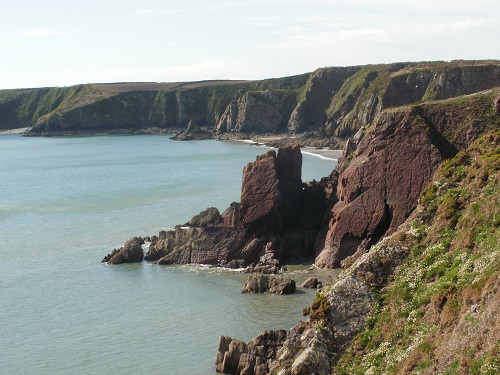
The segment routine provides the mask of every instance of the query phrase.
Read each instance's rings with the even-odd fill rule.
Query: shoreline
[[[289,144],[297,142],[302,144],[303,138],[301,135],[292,135],[284,134],[282,135],[261,135],[254,138],[240,138],[232,136],[223,136],[219,138],[215,137],[212,139],[220,141],[228,141],[241,142],[250,145],[266,147],[272,149],[276,149],[285,144]],[[311,146],[306,143],[301,148],[302,153],[310,155],[326,160],[338,161],[343,153],[341,149],[331,149],[326,146]],[[132,132],[102,133],[86,134],[88,133],[62,134],[53,134],[49,136],[63,136],[96,135],[147,135],[176,134],[176,129],[164,129],[148,128],[141,131]],[[23,135],[29,131],[32,127],[22,127],[24,128],[6,129],[0,130],[0,135]],[[40,135],[44,137],[49,135]]]
[[[343,150],[339,149],[331,149],[327,147],[323,147],[303,146],[300,151],[304,154],[306,154],[326,160],[338,161],[343,155]],[[285,136],[283,137],[275,136],[273,137],[261,137],[249,139],[221,139],[221,141],[228,141],[239,142],[259,147],[266,147],[270,149],[276,149],[278,148],[271,143],[283,140],[291,141],[293,138],[299,140],[299,137],[293,137]],[[269,144],[266,142],[272,142]]]
[[[23,127],[25,128],[8,129],[4,129],[0,130],[0,135],[5,134],[23,134],[27,132],[32,127]]]

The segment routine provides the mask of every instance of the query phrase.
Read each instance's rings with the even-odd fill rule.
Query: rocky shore
[[[281,375],[332,374],[348,374],[343,366],[349,365],[353,372],[359,362],[369,372],[378,371],[366,357],[373,358],[378,350],[393,358],[392,351],[367,338],[382,334],[373,326],[381,319],[379,330],[392,330],[394,337],[383,337],[394,346],[402,345],[397,338],[405,333],[392,327],[385,314],[391,315],[391,309],[384,309],[384,300],[391,300],[393,310],[403,306],[407,314],[416,314],[414,304],[421,306],[419,311],[425,318],[412,325],[397,321],[411,329],[422,326],[420,333],[429,343],[429,355],[423,354],[409,344],[403,345],[398,358],[405,365],[385,363],[389,373],[413,373],[422,365],[417,358],[426,358],[431,374],[449,368],[459,367],[465,372],[473,362],[480,366],[495,366],[493,343],[500,338],[497,313],[473,324],[477,333],[493,330],[495,339],[487,339],[489,350],[466,362],[459,349],[445,355],[438,348],[450,337],[459,345],[460,338],[451,332],[466,330],[462,325],[477,306],[478,297],[466,297],[470,291],[458,281],[470,277],[459,259],[437,271],[436,250],[443,248],[443,257],[449,257],[449,251],[458,251],[464,246],[477,252],[474,257],[500,256],[497,250],[500,246],[498,230],[488,227],[487,231],[495,243],[492,247],[474,234],[479,228],[456,223],[482,220],[466,208],[482,199],[484,189],[493,189],[498,199],[499,160],[500,88],[460,99],[400,108],[382,113],[371,127],[352,140],[352,144],[344,149],[344,159],[328,179],[332,187],[325,216],[323,232],[318,234],[316,264],[322,267],[343,267],[344,271],[317,293],[315,301],[303,313],[310,318],[287,331],[266,331],[247,343],[228,337],[220,337],[215,369],[228,374],[277,374]],[[419,282],[428,286],[431,297],[413,301],[411,294],[396,298],[386,292],[386,287],[398,294],[405,283],[393,285],[392,276],[409,258],[413,257],[410,272],[423,275]],[[498,295],[496,286],[500,272],[498,265],[490,264],[488,272],[475,273],[485,311],[491,311]],[[449,295],[458,310],[450,316],[450,311],[434,302],[438,300],[446,305],[449,300],[441,294]],[[434,292],[432,286],[437,280],[445,285],[446,292]],[[453,159],[439,171],[437,179],[432,182],[434,173],[445,159]],[[478,240],[463,242],[464,231]],[[418,256],[423,252],[429,254],[422,266]],[[498,204],[494,203],[496,213],[491,212],[490,218],[500,214]],[[448,268],[455,281],[447,284]],[[479,342],[462,344],[479,348]],[[403,279],[409,277],[404,273],[397,276]],[[429,324],[436,330],[429,334]],[[446,198],[438,199],[439,194],[445,194]],[[450,238],[455,244],[450,248]],[[431,183],[431,190],[424,190]],[[415,343],[413,338],[404,339]],[[474,141],[485,134],[478,142]]]
[[[282,263],[299,259],[314,259],[317,235],[325,213],[327,196],[325,188],[329,182],[311,182],[303,183],[301,179],[302,155],[298,145],[280,148],[277,152],[270,149],[244,168],[240,203],[235,202],[221,214],[216,208],[208,208],[183,225],[179,225],[173,230],[160,232],[158,236],[153,236],[147,253],[144,258],[148,261],[154,261],[160,264],[184,264],[195,263],[237,268],[246,268],[252,272],[269,273],[277,273]],[[135,261],[142,261],[142,258],[130,256],[130,242],[135,243],[134,238],[105,258],[103,262],[113,263]]]
[[[281,375],[332,374],[346,374],[360,365],[365,373],[415,373],[425,368],[425,373],[466,373],[474,366],[497,366],[500,331],[497,306],[500,274],[499,199],[500,87],[500,70],[494,65],[458,67],[438,73],[424,69],[402,70],[394,65],[390,75],[373,87],[382,74],[370,72],[351,81],[358,73],[343,78],[340,91],[353,101],[330,101],[330,111],[321,134],[328,131],[330,146],[340,134],[349,134],[336,170],[318,182],[301,182],[301,151],[298,143],[270,150],[244,168],[241,202],[234,203],[223,213],[208,210],[192,220],[190,224],[154,237],[147,257],[163,264],[182,263],[202,263],[232,267],[244,267],[253,272],[274,273],[282,263],[293,259],[312,258],[319,268],[343,268],[341,273],[319,290],[313,303],[303,311],[307,319],[287,331],[265,331],[247,343],[226,336],[220,337],[215,369],[228,374],[277,374]],[[229,134],[252,124],[247,105],[266,97],[266,105],[283,105],[288,96],[252,94],[234,101],[225,112],[223,124]],[[325,83],[332,71],[321,71],[311,79],[308,94],[318,100],[302,101],[294,110],[289,123],[303,128],[298,119],[325,121],[313,108],[322,102],[316,94],[332,88]],[[264,278],[259,276],[249,278],[245,291],[277,290],[284,280]],[[276,124],[283,119],[278,107],[264,110]],[[475,337],[465,343],[456,332],[468,335],[467,327],[474,327]],[[443,354],[441,346],[451,347],[447,340],[453,340],[454,350]],[[474,355],[464,356],[458,348],[466,345]],[[408,334],[418,329],[418,336]],[[477,314],[480,308],[486,315]],[[125,245],[123,259],[128,252]]]

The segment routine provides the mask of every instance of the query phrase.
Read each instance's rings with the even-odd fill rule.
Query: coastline
[[[263,136],[255,138],[247,139],[219,139],[225,141],[230,141],[246,143],[246,144],[261,147],[266,147],[272,149],[277,149],[276,143],[284,141],[291,145],[295,139],[299,142],[300,137],[295,137],[285,136],[279,137],[281,136]],[[342,156],[344,150],[338,149],[331,149],[327,147],[301,146],[301,153],[306,154],[326,160],[338,161]]]
[[[31,127],[23,127],[25,128],[8,129],[4,129],[0,130],[0,135],[3,134],[23,134],[28,131]]]

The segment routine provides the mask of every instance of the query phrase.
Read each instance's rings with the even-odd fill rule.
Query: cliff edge
[[[430,103],[425,107],[404,108],[386,115],[393,119],[401,119],[400,126],[413,128],[407,135],[418,142],[422,139],[413,133],[428,130],[430,123],[438,130],[441,124],[454,124],[453,130],[444,131],[446,150],[461,149],[456,154],[435,167],[435,173],[429,168],[429,181],[422,184],[413,210],[397,227],[390,225],[397,215],[395,205],[391,220],[387,220],[385,236],[368,250],[345,263],[343,272],[328,285],[318,292],[312,305],[303,310],[308,319],[287,331],[265,331],[237,351],[232,338],[226,337],[220,342],[216,361],[217,369],[226,373],[298,375],[315,374],[375,374],[496,373],[499,369],[500,316],[498,312],[500,269],[500,189],[500,114],[496,107],[500,93],[499,89],[442,103]],[[413,110],[420,117],[424,113],[441,113],[445,108],[451,116],[445,121],[407,123]],[[382,127],[373,130],[372,137],[384,140],[391,134],[381,117]],[[432,143],[431,151],[424,149],[424,160],[436,160],[425,155],[441,155],[439,144]],[[363,167],[352,159],[344,172],[356,165],[360,176],[364,176]],[[355,157],[365,156],[366,146],[361,142]],[[236,364],[233,372],[226,372],[225,360]],[[338,192],[346,193],[340,176]],[[383,197],[391,197],[390,191],[383,188]],[[344,208],[364,191],[346,203],[341,203]],[[403,188],[401,194],[414,199]],[[333,220],[332,233],[339,228]],[[368,216],[363,226],[372,222]],[[347,220],[361,217],[356,214]]]

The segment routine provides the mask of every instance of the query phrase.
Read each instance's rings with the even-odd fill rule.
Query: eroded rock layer
[[[242,183],[241,203],[234,203],[221,215],[216,208],[208,208],[182,226],[177,226],[174,230],[164,231],[153,237],[145,259],[163,264],[187,264],[192,263],[224,266],[234,268],[245,268],[249,271],[263,273],[277,273],[282,261],[300,258],[312,258],[317,234],[325,212],[326,204],[326,195],[325,190],[320,183],[301,183],[302,154],[298,145],[280,148],[277,152],[271,149],[244,168]]]

